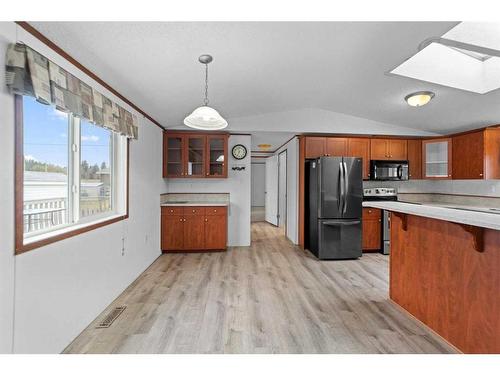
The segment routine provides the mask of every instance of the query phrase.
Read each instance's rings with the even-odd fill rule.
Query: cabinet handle
[[[483,177],[483,173],[480,173],[479,176],[482,177]]]
[[[170,210],[171,213],[173,213],[173,210]]]
[[[183,220],[181,217],[180,221],[182,222]]]
[[[217,209],[215,209],[214,211],[216,214],[217,210]]]
[[[208,220],[209,219],[205,218],[205,222],[208,222]]]
[[[197,211],[193,209],[192,212],[195,213]]]

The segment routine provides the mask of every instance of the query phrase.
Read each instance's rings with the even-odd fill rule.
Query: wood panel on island
[[[161,208],[161,248],[163,252],[216,251],[222,251],[226,249],[227,245],[227,207],[223,206],[206,206],[201,207],[191,206],[165,206]]]
[[[183,132],[164,132],[163,149],[163,178],[227,178],[227,173],[228,139],[229,135],[224,133]]]

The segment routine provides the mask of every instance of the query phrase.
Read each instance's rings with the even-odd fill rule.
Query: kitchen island
[[[441,336],[461,351],[467,353],[500,353],[500,215],[454,208],[438,207],[432,205],[395,202],[364,202],[363,206],[383,209],[391,212],[390,299]]]

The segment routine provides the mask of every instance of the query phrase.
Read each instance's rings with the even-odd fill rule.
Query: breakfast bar
[[[432,205],[395,202],[364,202],[364,206],[391,211],[390,295],[390,299],[464,353],[500,353],[500,271],[500,215],[461,208],[436,207]]]

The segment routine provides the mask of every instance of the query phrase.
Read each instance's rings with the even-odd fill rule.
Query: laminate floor
[[[388,301],[388,257],[380,254],[368,254],[356,261],[319,261],[310,254],[293,245],[282,235],[280,230],[266,223],[253,223],[252,228],[252,247],[232,247],[226,253],[165,254],[160,257],[132,284],[86,329],[66,348],[65,353],[447,353],[455,351],[435,334],[408,316]],[[99,329],[94,328],[112,308],[123,305],[128,307],[109,328]]]

